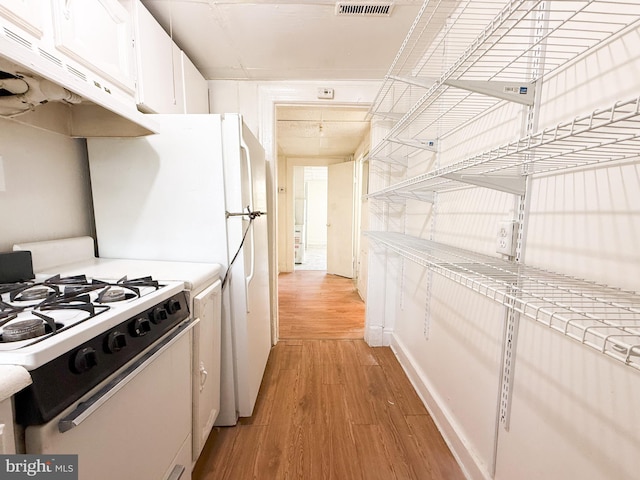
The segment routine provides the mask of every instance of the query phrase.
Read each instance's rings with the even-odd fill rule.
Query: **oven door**
[[[46,424],[27,428],[25,432],[26,449],[29,454],[78,454],[79,480],[139,480],[143,479],[190,480],[191,432],[191,379],[192,329],[198,321],[193,321],[168,335],[148,353],[127,368],[127,374],[97,387],[81,403],[70,408]]]

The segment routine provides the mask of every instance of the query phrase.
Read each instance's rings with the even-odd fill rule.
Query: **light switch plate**
[[[517,221],[501,221],[498,225],[496,244],[496,252],[502,254],[512,257],[515,256],[515,239],[517,228]]]

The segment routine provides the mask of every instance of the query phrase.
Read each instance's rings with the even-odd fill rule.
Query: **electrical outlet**
[[[515,240],[517,228],[517,221],[501,221],[498,225],[496,252],[502,254],[513,257],[515,254]]]

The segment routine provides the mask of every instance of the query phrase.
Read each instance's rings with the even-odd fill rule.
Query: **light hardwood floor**
[[[288,479],[377,480],[410,479],[421,480],[460,479],[464,477],[426,410],[390,349],[385,347],[371,348],[361,339],[327,338],[327,331],[342,332],[336,326],[321,328],[322,320],[314,329],[326,338],[314,339],[303,338],[282,340],[272,349],[253,416],[242,419],[236,427],[215,427],[193,472],[192,480],[273,480]],[[280,309],[288,308],[289,298],[300,307],[297,292],[299,282],[280,282],[287,287],[281,293]],[[321,282],[330,290],[336,287],[330,278]],[[334,297],[333,304],[337,312],[340,307]],[[331,296],[336,292],[323,292]]]
[[[292,273],[286,273],[278,275],[279,319],[279,335],[281,339],[320,339],[324,338],[343,339],[348,338],[352,339],[363,338],[364,330],[364,303],[358,294],[352,280],[334,275],[329,275],[324,271],[297,271]]]

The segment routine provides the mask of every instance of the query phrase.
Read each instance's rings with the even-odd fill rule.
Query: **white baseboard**
[[[383,346],[390,346],[394,335],[394,331],[391,329],[384,329],[383,332],[382,336]]]
[[[365,326],[364,339],[369,346],[374,347],[384,346],[383,341],[383,327],[379,326]]]
[[[491,480],[491,476],[483,465],[470,449],[455,421],[451,417],[447,410],[446,405],[440,397],[436,394],[429,381],[424,375],[412,356],[402,342],[393,332],[389,332],[391,337],[390,342],[391,347],[412,384],[434,421],[436,425],[468,480]]]

